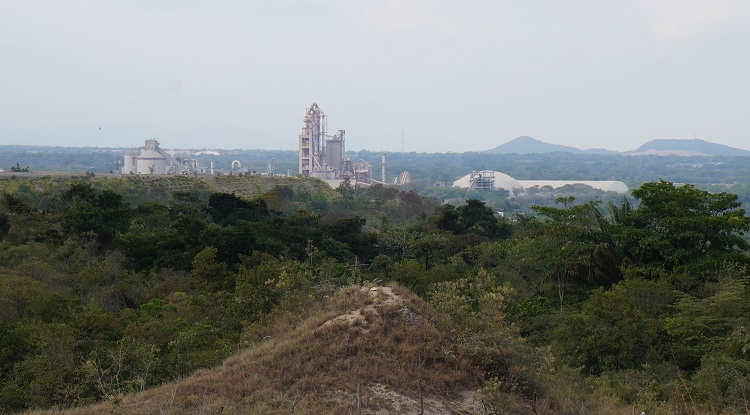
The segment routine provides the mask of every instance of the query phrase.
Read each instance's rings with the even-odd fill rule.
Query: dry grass
[[[480,375],[454,347],[450,338],[436,327],[432,310],[416,297],[396,287],[364,288],[348,288],[332,298],[327,305],[303,318],[292,316],[281,319],[266,339],[250,349],[228,359],[219,367],[200,371],[178,382],[125,397],[118,404],[108,403],[63,412],[70,415],[107,414],[346,414],[356,413],[358,384],[364,414],[418,413],[423,402],[425,413],[482,413],[481,405],[471,391],[480,385]]]

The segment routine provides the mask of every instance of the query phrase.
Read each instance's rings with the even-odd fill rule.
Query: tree
[[[586,372],[598,374],[606,370],[618,370],[636,367],[645,361],[645,357],[655,338],[655,327],[651,326],[646,318],[633,304],[625,284],[619,283],[609,290],[597,289],[589,299],[583,303],[581,311],[569,314],[564,320],[557,332],[555,348],[560,356],[574,367],[582,367]]]
[[[474,199],[469,199],[466,204],[462,205],[457,208],[447,204],[439,208],[437,217],[435,223],[439,229],[446,230],[451,232],[456,235],[471,233],[490,239],[502,239],[507,238],[510,234],[510,226],[506,223],[501,223],[490,207],[486,206],[485,202]]]
[[[734,329],[747,326],[750,309],[748,305],[749,292],[742,282],[735,281],[720,287],[718,292],[711,296],[701,299],[685,294],[673,307],[676,311],[673,316],[666,319],[665,330],[671,341],[668,345],[667,351],[678,366],[685,370],[691,371],[697,369],[706,356],[728,347],[732,343],[730,339]]]
[[[6,214],[0,213],[0,240],[7,235],[10,229],[11,224],[10,217]]]
[[[204,249],[196,255],[193,261],[193,270],[192,275],[196,285],[202,289],[212,291],[233,288],[235,282],[232,275],[225,264],[217,261],[218,249],[214,247],[210,246]]]
[[[632,212],[633,207],[627,197],[623,197],[621,202],[619,206],[614,203],[613,201],[609,201],[606,206],[608,217],[609,222],[615,224],[619,224],[624,221],[626,216]]]
[[[430,303],[447,318],[457,333],[457,341],[464,347],[475,364],[482,369],[487,379],[498,381],[504,391],[527,393],[534,388],[534,372],[541,364],[542,358],[519,335],[517,328],[506,319],[506,309],[509,297],[514,294],[509,285],[500,285],[494,275],[487,273],[484,269],[480,269],[475,276],[436,283],[429,293]]]
[[[618,242],[626,254],[636,265],[661,267],[668,271],[696,271],[702,273],[714,266],[730,262],[748,264],[748,258],[744,253],[750,246],[742,235],[750,229],[750,218],[746,216],[736,195],[724,193],[710,193],[688,184],[678,187],[672,183],[662,180],[658,182],[646,183],[632,193],[641,202],[636,209],[624,215],[619,224],[613,227]]]
[[[250,201],[245,200],[232,194],[222,193],[214,193],[209,197],[208,206],[208,211],[215,222],[223,225],[231,223],[237,220],[242,219],[255,222],[267,219],[271,214],[269,209],[265,200],[261,199]]]
[[[124,337],[116,342],[113,347],[103,351],[97,350],[93,351],[83,366],[86,375],[95,382],[103,397],[116,404],[129,392],[143,392],[150,384],[154,369],[157,364],[157,348],[153,345],[147,344],[132,338]]]
[[[300,210],[294,214],[278,221],[277,229],[278,233],[276,237],[285,243],[283,250],[286,257],[291,258],[301,259],[306,257],[305,249],[311,240],[313,245],[319,245],[322,233],[320,224],[322,215],[304,210]]]
[[[613,282],[621,277],[615,267],[609,266],[606,238],[603,236],[605,228],[601,213],[597,209],[599,202],[590,202],[574,206],[574,197],[557,198],[556,203],[563,204],[563,208],[536,206],[532,208],[537,214],[545,216],[548,220],[542,223],[543,234],[537,239],[548,242],[543,244],[547,249],[540,253],[546,261],[552,261],[547,277],[556,282],[561,310],[564,303],[568,285],[572,283],[593,282],[597,285]]]
[[[28,166],[26,167],[21,167],[19,163],[17,161],[16,166],[11,166],[11,172],[28,172],[30,171]]]
[[[279,260],[268,254],[255,251],[246,258],[240,269],[237,277],[236,298],[241,307],[241,314],[249,319],[254,320],[269,312],[278,304],[281,294],[278,288],[279,280],[282,270],[282,266]]]
[[[366,262],[370,260],[374,257],[374,252],[375,238],[374,234],[362,231],[366,223],[365,219],[358,216],[353,217],[340,219],[333,223],[323,226],[322,230],[324,235],[336,241],[346,244],[346,247],[353,255],[358,257],[360,261]],[[327,243],[323,243],[321,247],[326,252]],[[336,258],[341,260],[350,258]]]
[[[130,224],[130,210],[121,195],[108,190],[104,190],[98,193],[89,185],[85,183],[76,183],[63,193],[62,199],[68,203],[63,222],[63,228],[69,233],[77,234],[88,233],[95,233],[97,241],[103,245],[109,244],[117,234],[126,232]]]
[[[256,245],[256,237],[255,224],[245,220],[239,220],[230,225],[222,226],[209,223],[203,230],[200,235],[201,240],[207,245],[216,247],[218,250],[217,260],[229,264],[237,264],[240,260],[240,255],[246,255],[251,253]]]
[[[475,233],[490,239],[499,239],[507,237],[510,233],[509,228],[500,226],[499,220],[495,215],[494,211],[483,202],[475,199],[469,199],[466,204],[458,207],[459,222],[464,232],[471,233]]]

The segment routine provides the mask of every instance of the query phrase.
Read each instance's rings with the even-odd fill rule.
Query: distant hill
[[[494,148],[484,151],[484,153],[505,154],[514,154],[552,153],[559,152],[578,154],[617,154],[617,152],[604,149],[596,149],[582,150],[575,147],[548,143],[539,140],[528,136],[521,136]]]
[[[657,139],[649,141],[636,149],[622,153],[605,149],[594,149],[582,150],[575,147],[548,143],[526,136],[521,136],[501,145],[482,152],[492,154],[532,154],[553,153],[557,152],[577,154],[592,154],[659,155],[696,156],[750,156],[750,151],[735,148],[698,139]]]
[[[720,144],[713,143],[699,139],[655,139],[646,143],[634,150],[623,153],[629,155],[647,155],[651,154],[660,155],[707,156],[716,156],[720,155],[727,156],[746,156],[750,155],[750,151],[735,148]]]

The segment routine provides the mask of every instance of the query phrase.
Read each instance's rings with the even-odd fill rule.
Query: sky
[[[629,151],[654,138],[702,139],[750,151],[750,2],[746,0],[349,0],[65,0],[0,0],[0,144],[139,147],[149,138],[156,138],[163,148],[296,149],[305,110],[314,101],[326,112],[329,132],[345,129],[348,150],[440,152],[482,151],[524,135],[559,145]]]

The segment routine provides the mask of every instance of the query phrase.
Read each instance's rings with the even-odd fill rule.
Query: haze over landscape
[[[407,1],[349,2],[344,0],[251,2],[100,2],[80,0],[62,2],[43,1],[3,2],[0,6],[0,114],[0,144],[133,147],[154,136],[167,148],[253,148],[294,149],[304,108],[316,100],[329,116],[329,129],[347,129],[348,148],[397,151],[403,146],[406,151],[454,152],[487,150],[524,134],[549,143],[587,149],[632,150],[651,139],[699,139],[747,150],[750,57],[745,48],[750,35],[750,4],[739,0],[630,0],[622,2],[577,1],[564,3]]]
[[[351,414],[717,415],[750,413],[750,96],[750,2],[744,0],[507,1],[353,0],[125,0],[0,0],[0,415]]]

